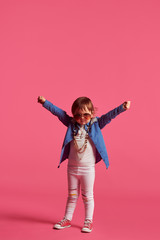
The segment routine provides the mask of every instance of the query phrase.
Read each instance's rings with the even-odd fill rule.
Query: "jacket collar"
[[[95,118],[92,118],[88,123],[84,125],[85,130],[87,131],[90,126],[95,122],[97,121],[97,120],[96,116]],[[79,130],[81,126],[81,125],[77,123],[74,119],[73,117],[72,122],[74,126],[74,130],[77,130],[75,129]]]

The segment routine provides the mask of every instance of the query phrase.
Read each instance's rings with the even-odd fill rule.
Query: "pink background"
[[[60,239],[87,239],[130,239],[160,239],[159,223],[160,219],[160,170],[159,124],[160,118],[159,110],[160,66],[160,2],[156,0],[77,0],[73,1],[51,0],[1,0],[0,5],[0,73],[1,110],[0,165],[0,200],[1,226],[0,231],[1,239],[23,240]],[[102,161],[96,165],[95,200],[94,229],[91,234],[82,234],[80,230],[83,224],[84,216],[83,202],[80,196],[72,223],[74,227],[60,231],[52,230],[52,225],[63,217],[67,194],[66,169],[67,161],[57,168],[62,144],[66,129],[58,120],[40,105],[36,102],[39,95],[43,96],[47,99],[71,114],[70,108],[73,102],[77,97],[85,95],[91,98],[94,104],[98,109],[98,116],[111,110],[127,100],[131,100],[131,109],[121,114],[102,130],[109,156],[110,166],[107,171]]]

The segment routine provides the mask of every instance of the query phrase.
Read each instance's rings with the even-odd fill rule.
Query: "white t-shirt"
[[[71,166],[89,167],[93,166],[95,165],[96,157],[96,149],[92,141],[88,136],[87,147],[84,152],[77,152],[77,150],[74,144],[74,139],[70,144],[70,151],[68,159],[68,166],[73,167]],[[87,133],[86,132],[84,128],[84,126],[81,126],[76,136],[75,135],[75,139],[77,143],[78,149],[80,149],[83,145],[85,141],[85,137]]]

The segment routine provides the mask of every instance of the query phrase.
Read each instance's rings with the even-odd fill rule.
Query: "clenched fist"
[[[132,101],[127,101],[123,103],[123,108],[126,110],[130,108],[131,102]]]
[[[47,100],[42,96],[38,96],[38,102],[42,104]]]

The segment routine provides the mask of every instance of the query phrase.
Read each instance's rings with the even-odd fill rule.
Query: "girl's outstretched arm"
[[[103,129],[101,128],[105,127],[105,125],[111,122],[111,120],[115,118],[116,116],[130,108],[131,101],[126,101],[118,107],[101,116],[99,119],[98,117],[98,121],[100,129]]]
[[[53,115],[57,116],[62,123],[66,126],[68,127],[69,124],[72,118],[63,110],[54,105],[43,97],[44,96],[39,96],[38,98],[38,102],[42,104],[44,108],[45,108],[50,111]]]

